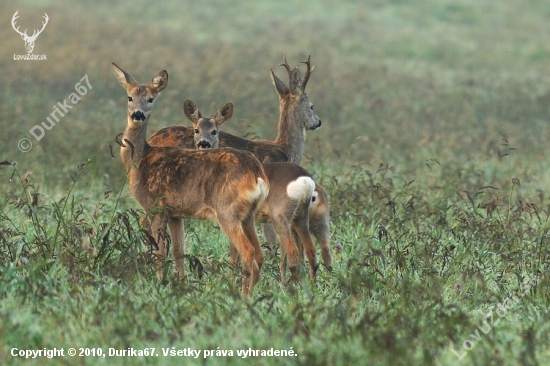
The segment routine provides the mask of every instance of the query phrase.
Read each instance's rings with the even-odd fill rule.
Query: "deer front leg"
[[[172,240],[174,260],[176,265],[177,270],[179,279],[185,279],[184,266],[184,223],[182,219],[176,218],[171,218],[168,222]]]
[[[151,220],[150,233],[154,239],[157,247],[153,249],[154,259],[156,264],[157,270],[157,277],[161,280],[164,276],[164,269],[167,252],[168,237],[166,229],[166,221],[163,214],[156,214]]]

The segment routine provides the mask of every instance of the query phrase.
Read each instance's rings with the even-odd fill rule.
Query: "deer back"
[[[282,147],[271,141],[267,140],[248,140],[220,130],[219,135],[219,147],[229,147],[241,150],[245,150],[250,152],[261,162],[285,162],[290,160],[285,151]],[[185,126],[171,126],[160,129],[153,134],[146,140],[150,145],[157,146],[164,146],[183,147],[191,149],[195,149],[194,136],[194,128]]]
[[[179,148],[151,147],[129,173],[130,187],[132,193],[143,208],[156,207],[162,207],[169,210],[170,216],[174,217],[204,219],[215,219],[215,212],[238,202],[242,201],[243,215],[250,203],[267,194],[257,182],[260,177],[267,186],[268,180],[259,162],[249,152],[232,149],[223,149],[198,151]],[[239,216],[241,212],[234,213]]]

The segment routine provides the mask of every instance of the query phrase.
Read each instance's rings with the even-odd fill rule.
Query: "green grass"
[[[1,64],[0,143],[0,168],[0,364],[21,364],[23,360],[10,356],[11,349],[78,348],[155,349],[159,357],[73,358],[38,358],[26,364],[186,364],[417,365],[544,365],[549,363],[549,282],[550,176],[547,169],[550,89],[548,3],[509,0],[496,3],[464,1],[305,1],[288,4],[268,1],[135,2],[109,1],[90,6],[86,1],[7,1],[0,5]],[[238,281],[228,263],[228,240],[213,223],[186,222],[186,282],[178,282],[171,262],[165,283],[156,279],[148,239],[137,223],[142,213],[129,193],[115,138],[125,128],[125,94],[112,75],[110,63],[115,62],[143,83],[165,68],[170,82],[155,106],[150,132],[167,125],[188,123],[182,112],[182,101],[189,97],[208,115],[229,100],[235,105],[234,118],[223,129],[241,135],[275,138],[278,112],[277,96],[268,75],[271,68],[281,77],[286,72],[278,65],[285,50],[291,66],[311,55],[315,70],[306,89],[324,126],[308,135],[304,165],[330,195],[334,273],[321,268],[315,283],[305,279],[295,295],[278,283],[278,259],[268,256],[253,298],[241,300]],[[93,86],[64,118],[38,142],[27,131],[47,118],[57,103],[69,97],[84,74]],[[34,54],[47,54],[48,61],[15,61],[12,54],[24,54],[23,42],[9,24],[16,9],[22,29],[37,27],[45,11],[51,20],[36,42]],[[163,356],[171,348],[233,351],[233,356],[191,358]],[[295,351],[296,357],[237,357],[236,351],[250,349]],[[25,154],[16,147],[20,138],[31,138],[33,148]],[[505,315],[498,304],[511,305]]]

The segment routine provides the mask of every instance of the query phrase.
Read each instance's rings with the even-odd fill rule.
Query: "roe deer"
[[[318,266],[316,260],[316,251],[309,230],[309,221],[308,212],[315,184],[311,176],[304,168],[292,163],[263,163],[263,167],[270,184],[270,191],[264,203],[257,212],[256,222],[272,222],[281,245],[280,271],[282,284],[286,285],[286,268],[287,258],[291,274],[290,283],[296,283],[299,279],[299,269],[300,253],[291,233],[292,228],[305,248],[310,267],[310,276],[313,280]],[[219,127],[232,116],[234,106],[230,103],[224,104],[213,118],[203,118],[199,110],[191,100],[187,99],[184,103],[184,114],[192,122],[194,130],[194,141],[197,149],[219,148]],[[231,263],[235,266],[238,258],[233,247],[230,248]]]
[[[298,67],[291,70],[286,60],[286,54],[281,65],[288,71],[289,81],[289,87],[271,71],[271,78],[279,96],[280,115],[278,125],[278,135],[275,141],[261,140],[249,140],[219,131],[219,147],[231,147],[252,152],[262,163],[269,162],[291,162],[299,165],[302,159],[306,135],[306,130],[313,130],[321,126],[321,121],[313,111],[313,106],[305,92],[305,88],[313,69],[310,62],[310,56],[304,63],[307,67],[303,81]],[[323,262],[328,270],[332,269],[332,260],[330,252],[329,211],[329,201],[326,193],[320,185],[316,184],[309,212],[309,224],[311,233],[315,236],[321,247]],[[194,131],[192,127],[178,125],[162,128],[150,136],[147,141],[150,145],[171,146],[178,146],[190,148],[195,148],[194,137]],[[272,250],[277,247],[275,233],[264,225],[264,231],[267,240]]]
[[[150,218],[151,230],[157,245],[155,250],[158,276],[162,277],[162,264],[167,255],[166,223],[168,223],[172,239],[176,267],[180,278],[184,278],[183,218],[216,220],[243,260],[242,296],[250,296],[258,280],[264,258],[255,229],[254,220],[257,211],[267,196],[270,187],[260,162],[248,152],[235,149],[225,149],[198,151],[174,147],[151,147],[146,140],[147,126],[152,110],[154,100],[167,85],[168,75],[166,71],[159,72],[149,84],[140,84],[128,74],[113,63],[113,73],[128,95],[127,124],[123,137],[124,144],[121,148],[121,158],[128,174],[130,190],[133,196]]]
[[[220,131],[219,139],[220,147],[232,147],[252,152],[261,162],[282,162],[289,161],[300,165],[303,153],[305,137],[305,130],[313,130],[321,126],[321,120],[313,113],[313,105],[309,101],[307,95],[304,90],[312,70],[309,57],[304,63],[308,66],[303,82],[298,68],[290,70],[285,57],[282,65],[289,70],[290,88],[285,85],[271,70],[271,77],[280,97],[280,116],[278,126],[278,136],[274,141],[264,140],[249,140]],[[194,131],[192,127],[178,125],[162,128],[151,135],[147,140],[150,145],[162,145],[167,144],[190,148],[194,148]]]
[[[311,66],[309,55],[307,61],[302,61],[307,67],[305,76],[302,81],[298,68],[291,69],[284,54],[283,63],[279,66],[284,66],[287,71],[289,79],[289,87],[271,71],[273,83],[279,96],[280,106],[279,133],[276,141],[289,141],[285,151],[290,157],[290,161],[296,164],[300,164],[303,156],[306,136],[306,130],[314,130],[321,126],[321,122],[313,112],[313,106],[309,101],[305,89],[314,67]],[[316,184],[309,212],[309,222],[310,230],[316,238],[320,246],[324,265],[328,270],[332,272],[332,258],[330,252],[330,233],[329,229],[330,209],[328,197],[322,186]],[[318,125],[310,122],[318,120]]]

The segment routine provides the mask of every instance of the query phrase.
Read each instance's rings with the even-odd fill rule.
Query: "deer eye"
[[[130,102],[134,101],[133,100],[133,99],[130,95],[128,98],[129,103]]]
[[[194,130],[195,134],[199,134],[199,132],[200,134],[199,129],[196,129]]]
[[[215,136],[217,133],[217,132],[215,129],[214,132],[213,130],[211,134]]]
[[[312,106],[311,104],[310,109],[313,110],[314,108],[313,104]]]
[[[154,97],[153,99],[152,97],[148,99],[148,103],[153,103]]]

